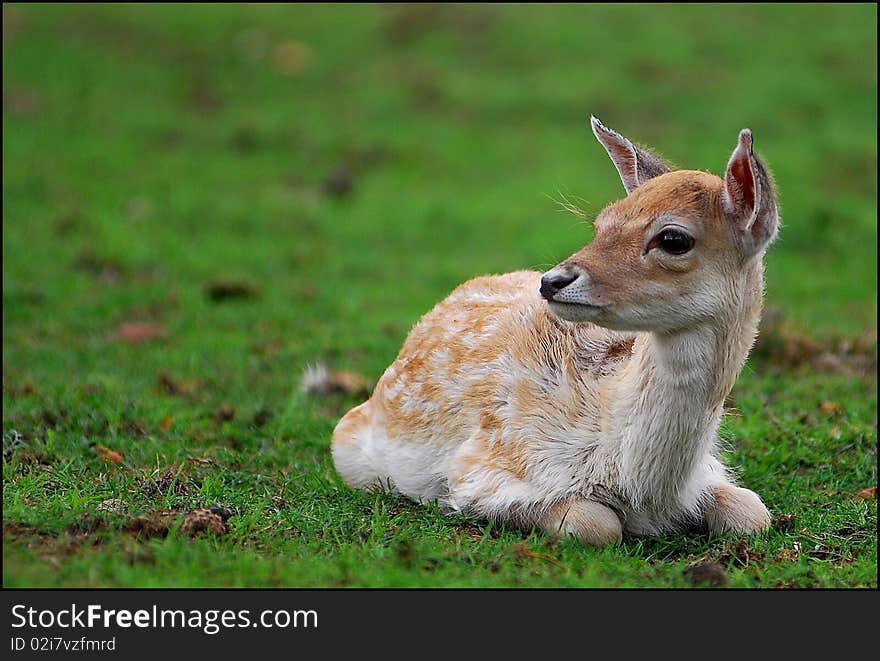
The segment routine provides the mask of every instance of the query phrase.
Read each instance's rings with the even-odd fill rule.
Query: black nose
[[[545,299],[549,301],[553,300],[555,294],[576,280],[578,276],[562,273],[558,273],[552,275],[548,274],[543,276],[541,280],[540,293]]]

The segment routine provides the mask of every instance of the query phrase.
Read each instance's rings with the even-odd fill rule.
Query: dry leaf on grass
[[[97,445],[95,448],[99,455],[100,459],[109,463],[117,464],[121,464],[124,459],[122,454],[103,445]]]
[[[301,390],[307,394],[328,395],[333,394],[368,395],[370,391],[370,385],[366,378],[359,374],[349,371],[330,371],[323,363],[312,366],[308,366],[304,372],[301,381]]]
[[[820,410],[824,413],[828,415],[839,415],[844,413],[844,410],[842,406],[839,402],[831,401],[822,401],[819,406]]]
[[[118,341],[133,344],[140,344],[155,340],[163,339],[167,338],[168,333],[164,327],[153,324],[140,322],[124,322],[117,327],[114,336]]]
[[[877,488],[875,484],[875,486],[869,488],[863,489],[858,492],[856,496],[856,500],[863,500],[876,499],[876,492]]]

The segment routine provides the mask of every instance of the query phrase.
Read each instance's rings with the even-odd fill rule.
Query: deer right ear
[[[627,193],[630,193],[647,180],[671,171],[671,167],[656,156],[645,150],[635,145],[625,137],[604,126],[595,116],[591,116],[591,124],[593,132],[597,139],[604,147],[618,171]]]
[[[724,188],[722,194],[722,208],[736,226],[740,244],[747,256],[756,254],[774,239],[778,230],[778,208],[773,184],[769,174],[761,162],[753,153],[753,138],[750,129],[744,129],[740,132],[737,146],[729,161],[724,180]]]

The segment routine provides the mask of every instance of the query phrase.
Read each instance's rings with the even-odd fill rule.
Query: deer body
[[[334,432],[332,450],[337,470],[352,487],[382,486],[419,502],[435,500],[447,508],[562,535],[572,534],[590,545],[618,541],[623,533],[650,534],[703,525],[715,531],[757,532],[769,523],[769,513],[755,493],[736,486],[715,454],[723,404],[755,338],[762,303],[762,253],[776,232],[776,205],[766,173],[751,151],[751,135],[743,132],[724,180],[700,171],[671,171],[664,163],[594,120],[593,130],[616,164],[630,195],[598,214],[595,241],[546,274],[525,271],[472,279],[458,288],[416,324],[396,359],[379,380],[370,399],[345,415]]]

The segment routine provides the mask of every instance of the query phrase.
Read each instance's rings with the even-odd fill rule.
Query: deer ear
[[[623,136],[603,125],[595,116],[591,116],[591,125],[595,136],[605,149],[616,167],[627,192],[630,193],[645,181],[671,171],[671,167],[656,156],[637,146]]]
[[[771,178],[765,167],[753,152],[753,137],[750,129],[743,129],[739,135],[738,143],[729,161],[725,175],[722,196],[722,206],[724,211],[734,224],[742,247],[747,256],[755,254],[768,245],[776,236],[778,229],[778,208],[774,186]]]

